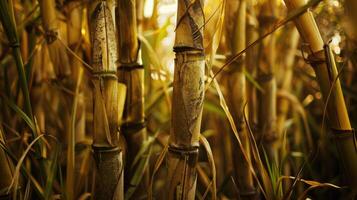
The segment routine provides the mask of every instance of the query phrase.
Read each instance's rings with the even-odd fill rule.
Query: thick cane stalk
[[[126,156],[127,175],[125,178],[126,185],[125,191],[134,184],[135,188],[138,183],[129,183],[135,170],[135,166],[132,166],[132,162],[139,151],[146,137],[145,117],[144,110],[144,67],[140,64],[139,51],[139,44],[137,35],[136,0],[126,1],[119,0],[118,2],[117,23],[119,38],[119,56],[118,77],[119,81],[127,86],[127,95],[125,103],[125,107],[123,116],[122,133],[123,133],[127,143]]]
[[[167,187],[167,195],[166,199],[190,199],[195,199],[195,195],[197,176],[196,167],[198,156],[198,151],[204,93],[204,69],[205,67],[203,47],[203,31],[201,28],[204,22],[203,13],[203,1],[178,0],[178,5],[176,33],[174,50],[176,53],[173,89],[172,123],[167,161],[168,166]]]
[[[245,68],[245,59],[244,58],[235,62],[231,65],[227,75],[228,106],[231,108],[232,115],[239,132],[243,147],[248,157],[250,157],[250,152],[248,132],[244,119],[244,107],[247,100],[246,81],[244,72]],[[238,183],[239,194],[241,199],[252,199],[257,198],[257,191],[255,190],[253,178],[246,161],[236,139],[232,136],[232,150],[234,169],[236,180]],[[246,0],[240,0],[237,12],[233,21],[236,22],[232,36],[231,51],[233,55],[238,53],[244,49],[246,45],[246,11],[247,5]]]
[[[259,136],[263,141],[263,145],[266,152],[271,162],[275,160],[276,164],[278,160],[277,143],[278,138],[276,130],[276,114],[277,116],[276,107],[276,91],[275,66],[276,54],[275,50],[276,40],[276,36],[273,32],[273,34],[267,37],[262,43],[261,50],[261,61],[258,70],[258,81],[261,86],[263,91],[258,92],[259,99],[258,108],[258,120]],[[276,0],[272,1],[267,1],[263,4],[259,18],[259,20],[261,27],[261,33],[265,33],[272,26],[276,20],[276,13],[274,12],[277,7],[277,1]]]
[[[295,19],[295,24],[303,40],[309,44],[311,52],[309,58],[310,62],[314,69],[322,94],[325,104],[330,127],[334,135],[334,139],[336,143],[342,162],[351,191],[352,198],[356,197],[357,191],[357,150],[354,132],[351,126],[342,91],[340,82],[338,76],[339,73],[334,62],[333,55],[330,51],[324,51],[324,43],[318,28],[311,12],[308,11]],[[305,0],[285,0],[286,5],[290,11],[291,10],[301,7],[305,4]]]
[[[119,200],[124,198],[123,193],[123,169],[122,154],[119,145],[119,134],[118,130],[119,126],[120,112],[117,99],[123,95],[118,93],[118,85],[116,72],[117,52],[117,46],[112,16],[105,0],[98,3],[95,2],[93,6],[94,9],[91,15],[91,21],[92,55],[93,77],[94,114],[93,125],[94,131],[93,148],[97,171],[95,183],[94,199],[104,200],[105,199]]]

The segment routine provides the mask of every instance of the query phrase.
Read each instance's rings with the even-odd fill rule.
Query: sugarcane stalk
[[[286,49],[286,56],[284,57],[284,61],[285,69],[283,73],[284,77],[281,85],[281,89],[285,91],[289,91],[291,89],[291,85],[293,76],[293,64],[294,64],[297,47],[298,42],[299,40],[299,36],[297,30],[294,28],[289,31],[288,36],[289,34],[288,47],[284,49]],[[284,125],[287,117],[289,106],[289,100],[285,98],[279,98],[278,100],[279,108],[278,106],[277,117],[277,131],[280,138],[281,138],[285,130],[284,129]]]
[[[129,187],[136,186],[138,183],[130,183],[131,178],[135,170],[135,166],[132,166],[132,162],[139,151],[147,135],[146,131],[144,107],[144,69],[142,64],[141,66],[139,55],[140,47],[138,39],[136,9],[136,0],[126,1],[122,1],[118,1],[117,23],[119,38],[119,56],[118,77],[119,82],[125,84],[127,87],[127,96],[125,102],[125,107],[123,117],[122,131],[127,143],[126,156],[127,175],[125,179],[126,186],[125,190],[127,191]]]
[[[250,147],[247,129],[244,118],[244,107],[247,100],[246,81],[244,72],[245,68],[245,56],[241,59],[232,63],[227,75],[227,85],[226,85],[229,97],[228,98],[228,106],[231,110],[233,118],[238,129],[244,150],[248,158],[250,158]],[[254,183],[252,175],[249,169],[249,165],[243,154],[242,149],[240,149],[237,141],[233,136],[231,140],[232,144],[232,150],[234,169],[236,179],[239,191],[240,199],[258,199],[257,191],[254,186]],[[231,52],[234,55],[245,49],[246,43],[246,14],[247,4],[246,0],[240,0],[238,8],[234,17],[235,24],[232,37]]]
[[[258,29],[259,29],[258,25],[258,21],[255,14],[252,0],[248,0],[247,3],[247,16],[246,41],[247,45],[249,45],[258,39],[259,35]],[[257,123],[257,103],[256,88],[252,83],[248,81],[247,84],[247,109],[248,121],[252,129],[254,130]],[[252,77],[256,77],[258,62],[257,55],[258,49],[256,45],[247,50],[246,57],[246,68],[249,74],[250,73]]]
[[[284,58],[284,68],[282,72],[283,79],[280,88],[281,90],[289,92],[291,89],[292,80],[293,76],[293,64],[294,64],[298,41],[299,39],[298,31],[294,28],[288,30],[288,34],[289,38],[286,49],[286,55]],[[285,131],[286,133],[285,126],[286,119],[288,116],[288,112],[291,105],[288,99],[280,97],[278,98],[277,123],[277,133],[280,141],[284,141]],[[288,150],[290,144],[288,142],[283,146],[279,145],[281,158],[285,159],[288,155]],[[284,166],[284,175],[289,176],[290,174],[290,166],[288,162]],[[291,182],[288,179],[283,186],[284,190],[288,191]]]
[[[203,1],[178,0],[176,33],[174,49],[176,53],[173,88],[172,115],[172,122],[169,141],[169,149],[167,159],[168,169],[166,199],[187,200],[195,199],[195,194],[197,178],[197,173],[196,168],[198,156],[199,139],[201,123],[204,94],[204,76],[205,66],[203,44],[203,31],[201,28],[204,23],[203,10]]]
[[[277,144],[278,138],[276,130],[276,121],[277,111],[276,101],[277,103],[276,90],[275,66],[276,54],[275,50],[276,42],[276,37],[275,33],[273,33],[265,39],[261,45],[261,61],[258,70],[258,81],[264,91],[258,91],[258,122],[259,136],[263,141],[263,146],[268,156],[269,160],[278,163],[278,157]],[[277,17],[275,10],[278,4],[276,0],[272,1],[267,1],[263,4],[259,18],[259,22],[261,26],[261,34],[264,34],[275,22]]]
[[[122,153],[119,147],[119,125],[120,115],[119,99],[124,94],[118,94],[118,81],[116,71],[118,56],[115,30],[112,16],[105,0],[98,2],[93,2],[92,6],[93,10],[91,13],[91,36],[92,46],[93,86],[94,107],[93,128],[94,132],[93,141],[93,149],[97,172],[95,182],[94,199],[104,200],[105,199],[119,200],[124,198],[123,177],[123,168]]]
[[[39,2],[41,14],[42,23],[45,30],[45,34],[51,60],[54,66],[55,73],[57,77],[62,78],[67,76],[71,73],[70,68],[69,59],[65,48],[57,38],[59,37],[62,38],[64,37],[59,30],[60,28],[60,23],[57,17],[56,10],[55,0],[38,0]]]
[[[311,11],[308,11],[303,14],[294,20],[296,26],[303,40],[308,43],[311,51],[308,59],[313,67],[317,78],[326,107],[327,115],[330,127],[332,130],[337,147],[350,190],[351,197],[355,199],[357,192],[357,150],[354,132],[351,126],[342,91],[340,81],[338,77],[339,73],[335,64],[332,52],[325,46],[322,38]],[[300,7],[305,4],[305,0],[284,0],[289,11]]]

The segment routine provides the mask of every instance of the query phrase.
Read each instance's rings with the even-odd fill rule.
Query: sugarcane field
[[[357,0],[0,0],[0,200],[211,200],[357,200],[357,117]]]

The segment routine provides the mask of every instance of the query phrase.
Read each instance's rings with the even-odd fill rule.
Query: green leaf
[[[36,128],[35,124],[26,113],[21,110],[14,102],[9,100],[6,96],[2,95],[2,97],[5,103],[18,114],[20,115],[20,116],[26,123],[30,128],[33,133],[36,132]]]

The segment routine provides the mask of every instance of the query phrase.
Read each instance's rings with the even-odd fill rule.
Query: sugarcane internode
[[[123,192],[121,187],[123,179],[122,178],[123,174],[122,157],[122,153],[119,147],[99,147],[93,146],[94,157],[95,159],[97,172],[96,179],[96,186],[94,191],[95,199],[103,199],[118,200],[122,199],[122,194]]]

